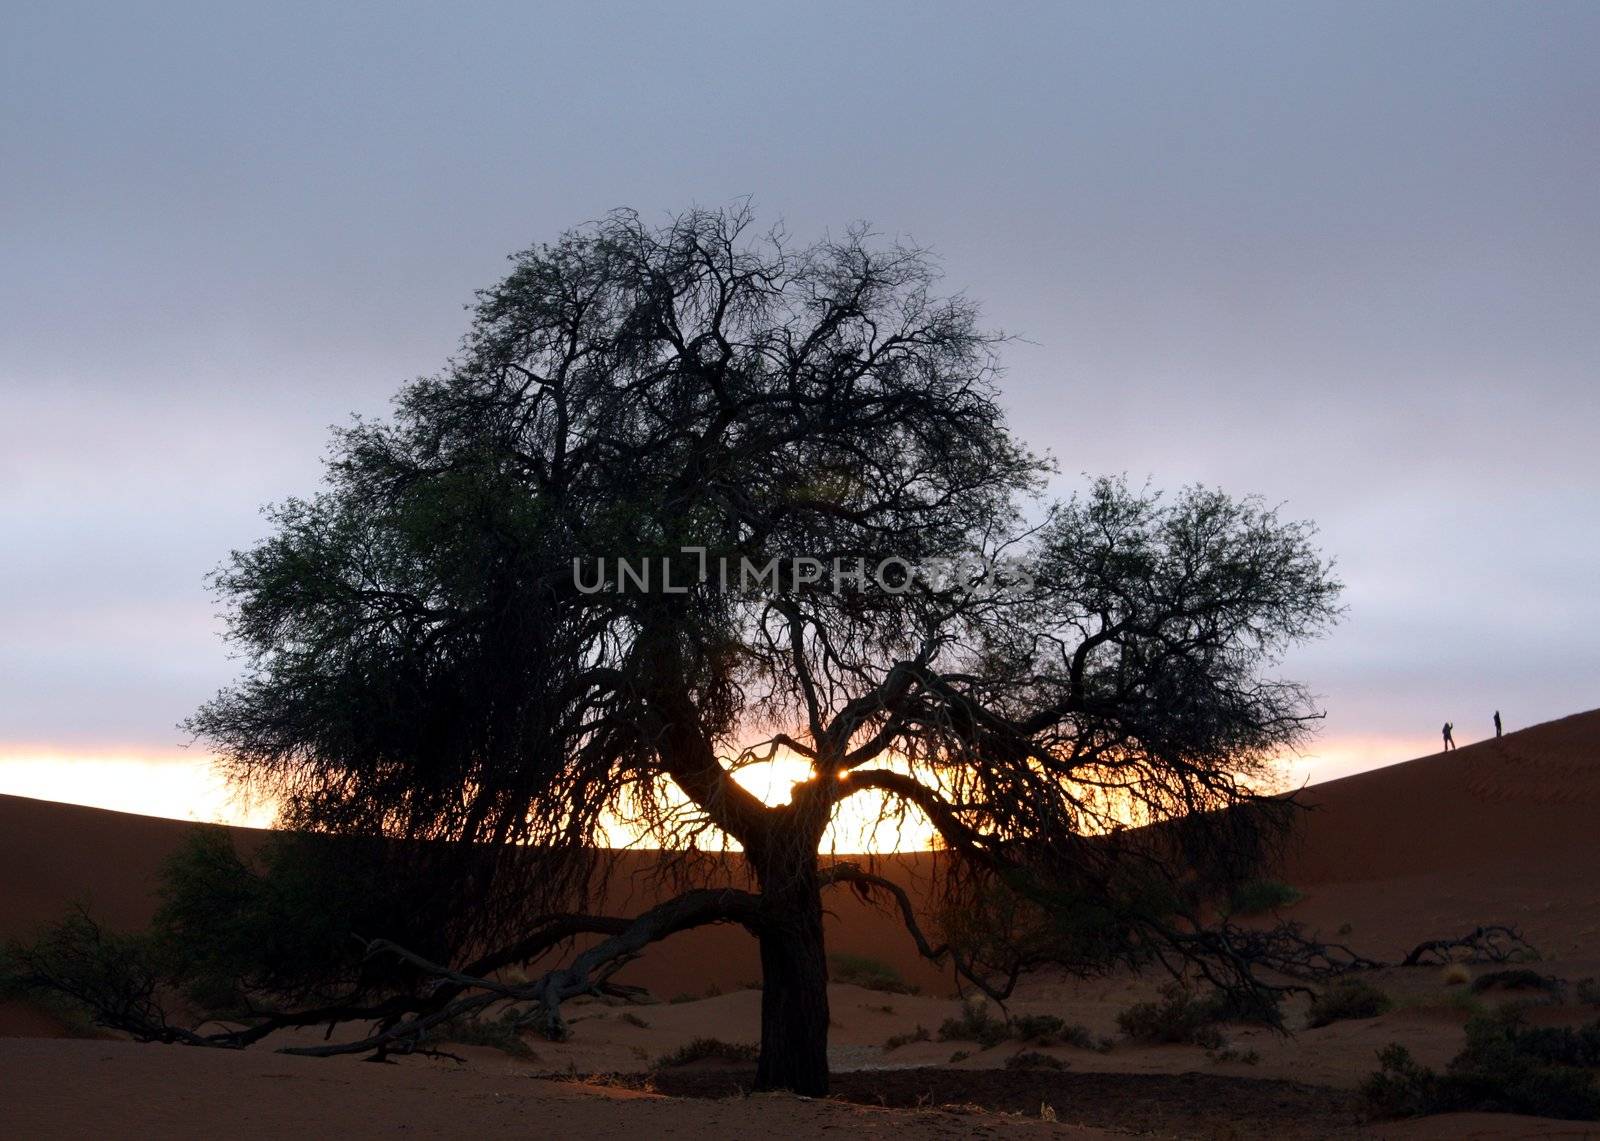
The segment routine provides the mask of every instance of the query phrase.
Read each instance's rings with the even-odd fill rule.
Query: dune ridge
[[[1280,875],[1307,893],[1292,915],[1328,934],[1348,925],[1352,941],[1372,955],[1393,956],[1421,939],[1456,934],[1478,923],[1517,922],[1534,944],[1555,954],[1600,952],[1600,709],[1534,726],[1493,739],[1309,787],[1300,798],[1311,807]],[[131,930],[149,921],[157,870],[194,824],[11,796],[0,796],[0,938],[27,935],[80,900],[112,927]],[[724,926],[685,933],[651,949],[621,977],[665,997],[739,988],[760,974],[755,942],[741,930]],[[898,918],[840,888],[827,897],[830,950],[885,959],[930,994],[951,993],[950,974],[921,959]],[[646,852],[621,853],[606,905],[614,914],[636,911],[653,903],[659,889]],[[932,853],[910,853],[870,857],[925,901],[930,890]],[[39,1017],[14,1010],[0,1019],[0,1033],[40,1033]],[[258,832],[234,830],[247,847]]]

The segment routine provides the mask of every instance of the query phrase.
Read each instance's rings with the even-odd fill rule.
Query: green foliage
[[[678,1067],[705,1060],[712,1060],[732,1062],[747,1062],[756,1060],[759,1054],[759,1047],[753,1043],[732,1043],[711,1037],[698,1037],[676,1050],[659,1058],[656,1065],[663,1068]]]
[[[1600,1120],[1600,1088],[1591,1067],[1600,1065],[1600,1021],[1578,1029],[1522,1026],[1517,1012],[1473,1019],[1467,1026],[1467,1045],[1442,1074],[1416,1063],[1404,1046],[1392,1044],[1379,1053],[1380,1070],[1369,1078],[1363,1090],[1374,1106],[1388,1115],[1405,1116],[1467,1111],[1512,1113],[1578,1120]]]
[[[1006,1021],[991,1014],[987,1004],[980,1001],[967,1001],[963,1006],[961,1015],[944,1021],[938,1031],[938,1041],[974,1041],[987,1050],[1011,1037],[1011,1027]]]
[[[537,1055],[522,1037],[515,1008],[508,1008],[495,1019],[460,1017],[443,1023],[430,1032],[430,1036],[438,1041],[492,1047],[514,1057],[529,1060],[536,1059]]]
[[[884,1046],[885,1051],[891,1051],[912,1043],[931,1041],[931,1036],[927,1028],[919,1024],[914,1031],[892,1036],[885,1041]]]
[[[1303,898],[1303,893],[1291,886],[1271,879],[1254,879],[1241,884],[1232,891],[1228,903],[1228,912],[1237,916],[1249,916],[1262,914],[1292,905]]]
[[[1364,982],[1352,981],[1332,987],[1314,996],[1309,1009],[1307,1022],[1308,1028],[1318,1028],[1340,1021],[1373,1018],[1393,1008],[1393,1000],[1384,992]]]
[[[1274,1026],[1281,1025],[1281,1014],[1275,997],[1268,992],[1198,994],[1175,981],[1163,987],[1160,1000],[1135,1004],[1118,1014],[1117,1021],[1122,1032],[1132,1040],[1149,1044],[1188,1043],[1219,1050],[1225,1044],[1216,1024],[1227,1022],[1251,1022]]]
[[[1253,1049],[1241,1051],[1232,1047],[1225,1047],[1206,1051],[1209,1059],[1218,1063],[1238,1063],[1248,1065],[1256,1065],[1261,1061],[1259,1052]]]
[[[1243,1023],[1279,1028],[1284,1024],[1279,994],[1260,986],[1242,985],[1225,989],[1218,989],[1199,1001],[1209,1004],[1216,1022]]]
[[[1600,1067],[1600,1020],[1576,1028],[1561,1026],[1525,1027],[1514,1024],[1504,1028],[1501,1032],[1519,1054],[1551,1064],[1581,1067]]]
[[[278,833],[268,836],[253,862],[242,858],[225,828],[197,828],[163,868],[159,905],[151,935],[188,1000],[208,1013],[225,1014],[244,1006],[249,995],[267,994],[288,1001],[321,1001],[359,991],[403,988],[416,980],[411,968],[393,959],[367,959],[361,939],[387,938],[435,961],[449,961],[454,950],[437,894],[452,872],[415,859],[402,847],[358,838]]]
[[[1067,1028],[1065,1021],[1057,1016],[1046,1014],[1022,1014],[1012,1019],[1010,1025],[1011,1036],[1031,1045],[1052,1045],[1057,1043]]]
[[[23,964],[30,948],[22,941],[14,940],[6,945],[0,945],[0,1001],[20,1001],[48,1016],[71,1038],[88,1038],[100,1036],[103,1032],[95,1023],[93,1012],[82,1002],[56,989],[42,985]]]
[[[903,994],[916,994],[919,988],[907,982],[893,966],[872,957],[841,952],[828,955],[830,979],[834,982],[854,985],[881,992]]]
[[[1088,1028],[1080,1024],[1069,1024],[1059,1017],[1046,1015],[1019,1015],[1010,1022],[1011,1036],[1027,1045],[1038,1046],[1050,1046],[1069,1045],[1077,1048],[1099,1052],[1109,1052],[1112,1045],[1109,1039],[1096,1037]]]
[[[1471,984],[1471,991],[1477,994],[1492,988],[1512,990],[1536,990],[1548,993],[1557,993],[1563,989],[1561,981],[1527,968],[1507,968],[1487,972],[1475,978]]]
[[[107,931],[80,907],[31,942],[13,944],[7,951],[4,985],[50,1007],[83,1031],[93,1024],[121,1030],[141,1039],[171,1040],[182,1036],[169,1021],[169,1006],[212,1018],[228,1018],[264,1004],[340,1001],[364,994],[401,990],[420,981],[412,969],[394,959],[367,959],[359,937],[388,937],[438,961],[451,958],[451,940],[443,931],[433,889],[454,879],[452,869],[430,880],[431,863],[412,859],[398,846],[357,839],[275,833],[264,841],[254,862],[242,858],[225,828],[195,828],[162,868],[159,906],[150,930],[135,935]]]
[[[169,971],[152,941],[147,936],[106,931],[80,906],[73,907],[62,921],[45,929],[32,941],[11,940],[0,954],[0,997],[23,998],[60,1017],[70,1033],[87,1036],[95,1026],[122,1031],[140,1040],[167,1040],[171,1029],[164,1003]]]
[[[1053,1056],[1036,1051],[1023,1051],[1008,1058],[1005,1063],[1006,1070],[1038,1070],[1042,1069],[1061,1070],[1066,1068],[1066,1064]]]
[[[1364,1095],[1377,1111],[1388,1116],[1419,1116],[1430,1113],[1448,1112],[1443,1092],[1441,1077],[1433,1070],[1416,1063],[1409,1050],[1399,1043],[1391,1043],[1378,1052],[1380,1069],[1369,1077],[1363,1086]]]
[[[987,1004],[980,1001],[964,1002],[960,1016],[943,1021],[938,1033],[938,1041],[974,1041],[986,1050],[1008,1040],[1016,1040],[1030,1046],[1051,1046],[1068,1045],[1099,1052],[1108,1052],[1112,1046],[1108,1039],[1095,1037],[1085,1026],[1069,1024],[1057,1016],[1045,1014],[1024,1014],[1008,1021],[997,1017],[991,1013]]]

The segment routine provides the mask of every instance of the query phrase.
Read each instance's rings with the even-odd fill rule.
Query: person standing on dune
[[[1503,729],[1500,711],[1496,710],[1493,716],[1493,722],[1495,730],[1495,734],[1496,738],[1500,738],[1503,734]]]
[[[1453,724],[1447,721],[1443,726],[1442,732],[1444,743],[1444,751],[1448,751],[1456,747],[1453,737]]]

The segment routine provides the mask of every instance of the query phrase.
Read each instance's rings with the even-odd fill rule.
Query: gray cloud
[[[262,530],[259,504],[313,488],[328,426],[354,411],[379,414],[397,383],[440,365],[465,327],[462,305],[501,271],[503,254],[622,203],[650,212],[747,195],[802,237],[859,217],[938,247],[950,278],[1020,340],[1008,354],[1008,398],[1021,432],[1061,460],[1063,491],[1085,470],[1257,492],[1319,522],[1351,588],[1347,625],[1286,665],[1327,697],[1330,736],[1413,735],[1424,746],[1446,716],[1466,727],[1501,706],[1515,725],[1597,704],[1596,514],[1600,271],[1600,11],[1589,5],[1342,4],[1189,5],[811,6],[781,14],[733,4],[542,13],[529,6],[278,6],[243,15],[206,6],[12,6],[0,31],[0,205],[7,220],[0,242],[0,741],[176,745],[175,723],[231,672],[200,576]]]

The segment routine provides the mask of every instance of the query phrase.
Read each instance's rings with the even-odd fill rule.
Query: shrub
[[[958,1017],[945,1020],[938,1031],[938,1041],[974,1041],[984,1048],[990,1048],[1011,1037],[1011,1028],[1005,1021],[992,1015],[986,1003],[969,1001],[963,1005],[962,1014]]]
[[[81,1001],[38,979],[24,964],[24,956],[37,949],[17,942],[7,946],[0,946],[0,1001],[21,1000],[55,1020],[70,1038],[87,1038],[103,1036],[103,1032],[94,1022],[94,1012]]]
[[[1260,1061],[1259,1052],[1253,1049],[1243,1051],[1230,1047],[1209,1050],[1206,1055],[1213,1061],[1219,1063],[1235,1062],[1248,1065],[1257,1065]]]
[[[1006,1070],[1029,1070],[1046,1069],[1061,1070],[1067,1067],[1061,1060],[1038,1051],[1025,1051],[1014,1055],[1006,1060],[1005,1065]]]
[[[1550,1064],[1583,1067],[1600,1067],[1600,1019],[1592,1023],[1576,1028],[1560,1026],[1544,1027],[1523,1027],[1519,1024],[1513,1024],[1506,1033],[1516,1051],[1521,1054]]]
[[[1117,1015],[1118,1026],[1129,1039],[1150,1044],[1187,1043],[1218,1050],[1225,1044],[1215,1024],[1232,1021],[1257,1022],[1275,1026],[1281,1024],[1281,1014],[1274,996],[1267,992],[1217,993],[1202,997],[1177,982],[1163,987],[1160,1001],[1137,1003]]]
[[[272,832],[249,861],[240,855],[225,828],[196,828],[163,866],[151,938],[189,1001],[208,1013],[224,1015],[272,996],[278,1004],[309,1005],[409,989],[420,981],[418,968],[393,956],[367,956],[354,934],[388,939],[431,961],[450,962],[465,940],[478,911],[465,904],[458,884],[483,854],[448,850],[448,846],[400,846],[369,837]]]
[[[1578,982],[1576,988],[1577,999],[1581,1002],[1587,1004],[1600,1005],[1600,982],[1593,978],[1585,978]]]
[[[1111,1045],[1109,1039],[1095,1037],[1087,1027],[1080,1024],[1069,1024],[1059,1017],[1044,1014],[1040,1015],[1019,1015],[1011,1021],[1011,1036],[1027,1045],[1038,1046],[1056,1046],[1067,1045],[1082,1049],[1107,1052]]]
[[[1338,1021],[1373,1018],[1392,1008],[1394,1002],[1386,993],[1364,982],[1350,982],[1333,987],[1314,996],[1309,1009],[1307,1023],[1309,1028],[1322,1027]]]
[[[919,1024],[914,1031],[892,1036],[885,1041],[884,1046],[885,1051],[892,1051],[902,1046],[916,1042],[925,1042],[931,1040],[931,1034],[927,1029]]]
[[[1491,971],[1475,978],[1471,984],[1472,993],[1479,993],[1494,987],[1515,990],[1538,990],[1555,994],[1563,989],[1561,981],[1551,976],[1542,975],[1528,968],[1510,968]]]
[[[698,1037],[671,1053],[661,1056],[657,1061],[657,1067],[678,1067],[704,1060],[714,1060],[732,1062],[747,1062],[756,1060],[759,1054],[759,1046],[753,1043],[730,1043],[713,1037]]]
[[[1068,1029],[1064,1020],[1056,1016],[1045,1014],[1018,1015],[1011,1022],[1011,1036],[1020,1040],[1026,1044],[1043,1046],[1056,1045],[1063,1041]]]
[[[1239,987],[1234,989],[1217,991],[1201,1001],[1210,1004],[1213,1019],[1218,1022],[1245,1023],[1262,1025],[1277,1028],[1282,1027],[1283,1019],[1278,993],[1262,988]]]
[[[1378,1052],[1380,1069],[1369,1077],[1363,1086],[1363,1093],[1377,1111],[1387,1116],[1406,1117],[1446,1111],[1442,1109],[1441,1080],[1435,1071],[1417,1064],[1407,1048],[1397,1043],[1392,1043]]]
[[[1472,1019],[1467,1026],[1467,1045],[1442,1074],[1416,1063],[1404,1047],[1394,1043],[1379,1054],[1380,1070],[1369,1078],[1363,1090],[1376,1109],[1389,1114],[1410,1116],[1450,1112],[1500,1112],[1583,1120],[1600,1120],[1600,1091],[1592,1071],[1581,1067],[1600,1064],[1600,1021],[1581,1028],[1525,1028],[1515,1012]]]
[[[834,982],[860,986],[867,989],[889,993],[906,994],[917,994],[918,988],[908,983],[894,967],[879,960],[866,956],[844,953],[829,954],[830,979]]]
[[[1441,980],[1444,986],[1457,986],[1471,983],[1473,976],[1470,967],[1463,963],[1451,963],[1442,971]]]
[[[650,1027],[650,1023],[638,1015],[632,1012],[625,1012],[620,1017],[620,1021],[638,1028],[647,1029]]]
[[[516,1011],[508,1009],[495,1019],[456,1018],[445,1022],[432,1029],[429,1036],[438,1041],[491,1047],[515,1057],[534,1059],[538,1056],[525,1042],[516,1021]]]
[[[1066,1045],[1107,1053],[1113,1046],[1109,1039],[1096,1037],[1084,1025],[1067,1023],[1057,1016],[1046,1014],[1024,1014],[1008,1021],[995,1017],[983,1002],[968,1002],[963,1005],[961,1016],[943,1021],[938,1032],[938,1041],[974,1041],[986,1050],[1008,1040],[1016,1040],[1031,1046],[1055,1046]]]
[[[969,1051],[958,1049],[951,1054],[949,1061],[951,1065],[968,1059],[971,1055]]]
[[[158,949],[147,936],[109,932],[99,926],[81,905],[73,908],[61,922],[47,929],[31,942],[12,941],[0,955],[0,997],[29,998],[63,1019],[73,1036],[88,1036],[96,1026],[121,1031],[141,1041],[171,1041],[175,1033],[165,1009],[169,973]]]
[[[1267,879],[1258,879],[1239,885],[1230,895],[1228,907],[1229,914],[1247,916],[1261,914],[1294,904],[1303,898],[1303,893],[1291,886],[1278,881]]]

